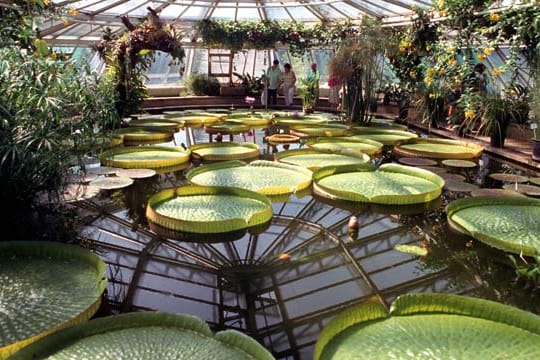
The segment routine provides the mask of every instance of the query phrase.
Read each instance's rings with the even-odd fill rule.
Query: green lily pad
[[[441,161],[441,164],[447,167],[454,168],[473,168],[477,167],[477,163],[474,162],[469,160],[453,159],[446,159]]]
[[[38,342],[16,354],[15,359],[159,359],[242,360],[270,360],[274,359],[270,352],[250,337],[234,330],[227,330],[213,334],[206,323],[199,318],[190,315],[155,312],[138,312],[99,318],[57,333]]]
[[[528,196],[536,197],[540,196],[540,186],[525,184],[521,184],[517,183],[519,184],[507,184],[503,185],[503,189],[512,190],[519,192]]]
[[[402,157],[398,159],[398,162],[404,165],[413,166],[425,167],[428,166],[436,166],[437,164],[438,163],[434,160],[429,159],[425,158],[415,157]]]
[[[468,183],[462,180],[458,179],[445,179],[445,183],[444,188],[449,191],[454,192],[471,192],[478,189],[478,186],[474,184]]]
[[[538,185],[540,186],[540,177],[531,177],[530,179],[529,177],[529,182],[533,184]]]
[[[491,246],[507,251],[519,254],[532,255],[540,255],[540,205],[540,200],[523,197],[509,196],[498,196],[496,197],[474,197],[455,200],[446,207],[447,216],[450,225],[457,230],[473,237]]]
[[[400,244],[398,244],[394,246],[395,250],[405,253],[418,256],[425,256],[428,254],[428,250],[422,247],[414,245]]]
[[[366,303],[348,309],[329,322],[319,336],[314,350],[314,360],[389,359],[487,359],[504,358],[524,360],[540,356],[540,317],[531,313],[491,301],[464,296],[445,294],[409,294],[400,296],[393,302],[389,312],[383,305],[376,303]]]
[[[215,134],[219,133],[226,134],[238,134],[250,131],[250,128],[248,125],[236,123],[216,123],[218,124],[206,125],[205,128],[205,132],[211,134]]]
[[[350,139],[346,137],[323,137],[315,139],[309,139],[304,143],[307,147],[319,150],[324,150],[332,152],[357,152],[364,153],[371,156],[381,153],[384,145],[381,143],[367,139]]]
[[[296,126],[291,129],[291,134],[301,137],[327,136],[330,137],[343,136],[347,134],[349,130],[349,126],[337,124],[327,124],[325,125],[318,125],[306,127],[304,126]]]
[[[166,131],[156,129],[138,128],[127,128],[125,129],[121,129],[115,133],[123,138],[123,143],[127,146],[132,146],[146,144],[151,144],[164,143],[172,141],[174,137],[174,132],[170,131]]]
[[[496,188],[481,188],[479,189],[473,190],[470,195],[474,197],[477,196],[514,196],[522,197],[526,196],[513,190],[500,189]]]
[[[192,156],[205,160],[211,161],[234,160],[240,160],[258,157],[259,153],[259,147],[257,144],[249,143],[223,142],[219,142],[215,143],[207,143],[192,145],[189,149],[191,150]]]
[[[167,229],[192,233],[224,233],[248,228],[266,223],[272,218],[272,212],[271,201],[263,195],[249,190],[231,187],[193,186],[182,187],[164,190],[152,196],[148,201],[146,213],[147,218],[150,222]]]
[[[127,177],[133,179],[144,179],[149,178],[155,175],[156,175],[156,171],[151,169],[143,169],[134,168],[130,169],[119,169],[116,173],[117,176],[122,177]]]
[[[104,278],[105,264],[95,255],[89,251],[77,246],[57,243],[30,241],[20,241],[16,242],[2,241],[0,247],[0,358],[4,359],[10,354],[46,335],[88,319],[96,312],[100,305],[101,297],[106,285]]]
[[[393,152],[399,156],[415,156],[432,158],[451,159],[472,159],[477,158],[483,153],[483,147],[473,143],[455,140],[441,139],[417,139],[406,144],[399,145],[394,147]]]
[[[100,158],[103,165],[112,166],[123,168],[145,168],[154,169],[159,168],[172,167],[184,164],[188,162],[190,158],[190,151],[180,147],[166,146],[141,146],[137,147],[126,147],[107,151],[102,154]]]
[[[389,163],[378,167],[371,164],[348,166],[331,166],[320,169],[313,173],[314,189],[315,194],[326,197],[345,200],[383,204],[398,204],[403,205],[430,202],[440,196],[444,182],[438,175],[422,169]]]
[[[106,177],[101,177],[94,180],[90,182],[90,185],[98,188],[104,190],[112,190],[124,188],[129,186],[133,184],[134,180],[128,177],[118,176],[110,176]]]
[[[311,180],[312,172],[301,167],[264,160],[257,160],[247,164],[241,161],[234,160],[216,164],[206,165],[191,170],[186,174],[186,178],[194,184],[205,186],[226,186],[237,187],[258,192],[267,195],[278,195],[295,193],[308,188],[311,184]]]
[[[528,177],[516,174],[502,173],[492,173],[487,176],[495,180],[503,182],[516,183],[524,183],[529,181]]]
[[[353,135],[348,138],[353,139],[368,139],[376,141],[384,144],[385,145],[395,145],[408,142],[414,139],[418,138],[418,135],[410,132],[398,130],[377,128],[367,127],[354,127],[350,130]]]
[[[298,149],[283,151],[275,154],[276,161],[304,167],[311,170],[315,170],[325,166],[351,165],[354,164],[364,164],[370,160],[369,156],[366,154],[355,152],[348,152],[344,151],[340,153],[336,153],[331,151],[326,151],[309,148],[311,149]]]

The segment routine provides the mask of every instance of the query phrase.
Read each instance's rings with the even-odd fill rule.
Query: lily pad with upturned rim
[[[392,304],[389,312],[381,303],[366,303],[349,308],[330,321],[319,335],[314,352],[314,360],[389,359],[483,359],[504,358],[524,360],[540,356],[540,317],[532,313],[492,301],[458,295],[433,293],[400,295]]]
[[[384,145],[379,142],[367,139],[350,139],[346,137],[323,137],[315,139],[309,139],[304,143],[307,147],[319,150],[325,150],[335,152],[340,152],[344,151],[349,152],[357,152],[364,153],[371,156],[381,153],[383,149]]]
[[[502,189],[496,188],[481,188],[479,189],[473,190],[470,195],[473,197],[480,196],[513,196],[524,197],[526,196],[513,190]]]
[[[540,254],[540,206],[540,200],[523,197],[509,196],[480,196],[455,200],[446,206],[446,211],[449,224],[458,231],[471,236],[491,246],[517,254],[534,255]]]
[[[389,163],[378,166],[371,164],[340,166],[330,166],[319,169],[313,175],[314,184],[313,188],[315,193],[320,196],[338,199],[370,203],[403,205],[429,202],[439,197],[445,181],[434,173],[418,168]]]
[[[465,168],[470,169],[468,168],[473,168],[477,167],[477,163],[474,162],[469,160],[453,159],[446,159],[441,161],[441,164],[447,167],[454,168],[462,169]]]
[[[302,138],[307,137],[320,137],[324,136],[333,137],[345,136],[349,131],[349,126],[340,124],[326,124],[324,125],[319,125],[304,127],[306,126],[295,126],[291,127],[291,134],[298,136]]]
[[[88,320],[100,307],[101,297],[107,282],[104,278],[106,265],[95,255],[89,251],[78,246],[40,241],[2,241],[0,245],[0,313],[0,358],[4,358],[36,340],[61,329]]]
[[[402,144],[394,147],[393,152],[399,156],[413,156],[444,159],[474,159],[480,157],[483,151],[483,147],[473,143],[456,140],[442,139],[417,139],[404,144]]]
[[[458,179],[445,179],[445,183],[444,188],[449,191],[454,192],[471,192],[479,188],[478,187],[478,186],[474,184],[468,183],[462,180]]]
[[[122,137],[124,145],[129,146],[148,144],[164,143],[172,141],[174,138],[174,132],[172,131],[154,129],[136,128],[128,128],[124,129],[120,129],[117,133]]]
[[[249,164],[238,160],[233,160],[220,163],[202,166],[192,169],[186,174],[186,178],[194,184],[205,186],[228,186],[237,187],[258,192],[262,194],[275,196],[278,195],[296,193],[310,187],[312,180],[312,172],[302,167],[263,160],[258,160],[254,161]]]
[[[157,174],[156,170],[151,169],[137,168],[132,168],[130,169],[119,169],[116,173],[117,176],[123,177],[127,177],[133,179],[144,179],[149,178]]]
[[[234,160],[252,159],[259,156],[259,145],[252,143],[222,142],[218,142],[216,143],[209,143],[197,144],[190,146],[191,153],[193,157],[202,159],[203,160],[213,161]]]
[[[134,180],[128,177],[120,176],[109,176],[107,177],[100,177],[90,182],[90,186],[91,185],[103,190],[114,190],[118,189],[125,188],[133,184]]]
[[[425,158],[417,157],[402,157],[398,159],[398,162],[404,165],[413,166],[423,167],[432,166],[436,166],[437,162],[434,160]]]
[[[213,334],[207,324],[200,318],[185,314],[172,314],[160,312],[137,312],[99,318],[65,330],[43,339],[18,353],[13,359],[18,360],[31,358],[40,360],[52,358],[57,359],[158,359],[162,360],[185,359],[216,360],[271,360],[275,359],[264,347],[248,336],[235,330],[226,330]]]
[[[530,177],[529,180],[529,182],[533,184],[538,185],[540,186],[540,177]]]
[[[356,152],[348,152],[344,151],[339,153],[327,150],[321,150],[311,148],[307,149],[298,149],[282,151],[275,154],[275,159],[280,162],[303,167],[311,170],[315,170],[323,167],[332,165],[332,166],[360,164],[367,163],[370,159],[368,155]]]
[[[487,176],[491,178],[491,179],[503,182],[514,183],[525,183],[529,181],[528,177],[516,174],[502,173],[491,173]]]
[[[395,145],[399,144],[406,143],[414,139],[418,138],[418,135],[410,132],[397,130],[389,130],[377,128],[363,127],[355,127],[350,130],[352,135],[348,137],[351,139],[368,139],[382,143],[385,145]]]
[[[122,168],[148,168],[152,169],[179,166],[188,162],[190,158],[190,151],[179,147],[167,146],[141,146],[139,147],[126,147],[107,151],[102,154],[100,158],[102,164]]]
[[[540,195],[540,186],[526,184],[522,184],[516,183],[518,184],[507,184],[503,185],[503,189],[513,190],[523,194],[528,195],[526,196],[539,197]]]
[[[225,233],[248,228],[267,223],[272,217],[272,203],[266,196],[249,190],[231,187],[197,186],[185,186],[182,187],[164,190],[150,197],[147,207],[146,216],[149,221],[167,229],[192,233]]]

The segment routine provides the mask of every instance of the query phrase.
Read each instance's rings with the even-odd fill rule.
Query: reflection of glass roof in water
[[[167,173],[153,179],[142,180],[111,197],[79,203],[92,214],[85,234],[108,264],[109,278],[108,296],[120,311],[151,309],[199,316],[216,329],[234,328],[249,334],[267,347],[279,359],[311,359],[314,344],[320,331],[331,318],[347,307],[372,299],[387,305],[402,293],[427,292],[466,293],[490,298],[490,290],[504,296],[504,291],[497,287],[504,277],[504,271],[496,270],[497,260],[486,260],[494,256],[488,248],[472,249],[464,245],[470,239],[457,236],[453,239],[446,228],[444,212],[438,210],[417,216],[392,215],[371,211],[360,205],[348,206],[307,196],[273,204],[274,217],[267,229],[256,235],[247,233],[233,241],[205,243],[190,242],[158,237],[144,226],[144,209],[137,205],[160,188],[180,186],[186,183],[182,173]],[[189,137],[184,130],[175,142],[188,144],[208,140],[205,131],[188,129]],[[428,246],[429,256],[420,257],[395,250],[397,244]],[[351,215],[358,215],[360,228],[356,239],[351,239],[348,232],[348,223]],[[279,258],[283,253],[290,255],[290,260]],[[489,252],[479,261],[479,252]],[[259,144],[262,137],[258,131],[255,135]],[[518,291],[510,291],[511,296],[517,296]],[[524,294],[527,301],[531,302],[530,296]],[[456,265],[467,261],[467,266]]]
[[[160,0],[156,1],[136,0],[52,0],[55,4],[65,6],[69,9],[76,9],[79,13],[70,15],[68,23],[60,19],[48,21],[43,24],[42,34],[49,37],[56,38],[65,42],[69,40],[78,42],[95,41],[100,39],[105,27],[110,27],[114,33],[125,30],[119,18],[125,15],[133,19],[141,18],[146,16],[148,7],[155,9],[159,14],[160,18],[179,27],[190,29],[196,21],[203,19],[228,20],[279,21],[316,22],[324,19],[331,20],[357,20],[364,16],[383,18],[394,18],[410,14],[414,6],[425,7],[430,6],[430,1],[422,0],[301,0],[297,1],[289,0],[282,1],[272,0],[264,0],[260,1],[250,0],[233,1],[229,0],[214,1],[204,0],[189,1],[185,0]]]

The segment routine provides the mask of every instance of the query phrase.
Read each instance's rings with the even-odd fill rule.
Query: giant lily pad
[[[106,283],[104,279],[105,265],[95,254],[77,246],[39,241],[11,242],[0,242],[0,358],[3,359],[24,346],[46,335],[88,319],[98,310]]]
[[[509,196],[485,197],[480,196],[471,198],[458,199],[447,205],[446,210],[449,223],[454,229],[471,236],[487,244],[505,251],[530,255],[540,255],[540,200],[522,197]]]
[[[396,155],[403,156],[413,156],[433,158],[452,159],[472,159],[477,158],[483,153],[483,148],[476,144],[457,140],[441,139],[417,139],[406,144],[396,146],[393,150]]]
[[[257,144],[249,143],[223,142],[218,142],[216,143],[207,143],[192,145],[190,148],[192,156],[205,160],[211,161],[234,160],[238,160],[254,158],[259,155],[259,147]]]
[[[131,127],[154,130],[162,130],[171,131],[175,132],[179,130],[184,126],[182,122],[166,120],[165,118],[160,120],[133,120],[129,122],[129,127]]]
[[[231,123],[237,123],[246,125],[251,128],[256,127],[266,127],[272,122],[271,118],[269,114],[265,114],[258,112],[241,112],[239,113],[233,113],[225,116],[223,119]]]
[[[313,173],[314,192],[321,196],[337,199],[382,204],[410,204],[430,202],[440,196],[444,182],[438,175],[423,169],[388,163],[378,167],[372,164],[345,166],[331,166],[320,169]]]
[[[285,163],[301,166],[313,170],[326,166],[331,166],[358,164],[364,164],[370,160],[369,156],[366,154],[355,152],[348,152],[344,151],[340,153],[327,150],[309,149],[295,149],[280,152],[275,155],[276,160]]]
[[[129,146],[133,146],[145,144],[155,144],[168,142],[172,141],[174,137],[174,131],[163,130],[148,128],[126,128],[116,131],[116,135],[117,134],[122,137],[124,145]]]
[[[273,360],[273,356],[262,346],[250,337],[234,330],[227,330],[213,334],[206,323],[199,318],[190,315],[155,312],[137,312],[100,318],[62,331],[46,338],[24,349],[14,357],[14,360],[21,359],[153,359],[170,360],[174,359],[227,360]]]
[[[410,132],[398,130],[367,127],[355,127],[350,130],[353,135],[348,138],[355,139],[355,138],[362,139],[368,139],[382,143],[385,145],[394,145],[408,142],[414,139],[418,138],[418,135]]]
[[[347,134],[349,130],[349,126],[340,124],[327,124],[323,125],[307,126],[292,126],[291,134],[303,137],[327,136],[330,137],[343,136]]]
[[[124,168],[147,168],[152,169],[179,166],[188,162],[190,157],[190,151],[180,147],[164,146],[143,146],[139,147],[126,147],[107,151],[103,153],[100,159],[102,164],[109,166]]]
[[[241,161],[236,160],[216,164],[206,165],[193,169],[186,174],[186,178],[194,184],[208,186],[228,186],[237,187],[254,191],[267,195],[278,195],[294,193],[307,188],[311,185],[311,171],[297,166],[262,160],[253,161],[249,165]]]
[[[492,301],[450,294],[409,294],[398,297],[393,303],[389,311],[380,303],[366,303],[348,309],[329,322],[318,338],[314,353],[314,360],[393,359],[493,359],[497,358],[524,359],[537,358],[540,354],[540,317],[528,312]]]
[[[318,115],[305,115],[297,114],[299,115],[291,114],[278,114],[273,120],[274,123],[283,126],[289,126],[293,127],[297,126],[304,127],[311,125],[314,126],[327,123],[329,120],[327,117]]]
[[[381,153],[384,145],[379,142],[367,139],[351,139],[344,137],[323,137],[315,139],[310,139],[305,142],[306,146],[319,150],[327,150],[333,152],[340,152],[344,151],[349,152],[355,152],[353,151],[364,153],[371,156]]]
[[[167,229],[192,233],[224,233],[248,228],[266,223],[271,220],[272,214],[271,201],[264,195],[244,189],[230,187],[190,186],[182,187],[164,190],[152,196],[148,201],[146,216],[150,222]]]

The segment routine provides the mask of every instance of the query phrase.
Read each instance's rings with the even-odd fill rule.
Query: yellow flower
[[[43,0],[43,4],[46,6],[49,5],[50,0]]]
[[[424,80],[425,84],[429,86],[433,81],[433,79],[431,77],[427,76],[426,76]]]
[[[472,119],[475,115],[475,111],[471,109],[469,109],[465,111],[465,118],[468,119]]]
[[[406,48],[402,47],[400,47],[399,50],[402,54],[403,53],[406,51]]]
[[[62,23],[64,26],[68,26],[70,23],[70,21],[66,19],[62,19]]]
[[[439,8],[443,8],[445,5],[445,4],[444,0],[438,0],[438,6]]]
[[[54,52],[52,52],[50,56],[53,60],[56,60],[57,58],[57,54]]]
[[[415,71],[411,71],[410,70],[409,75],[411,78],[415,78],[416,76],[416,72]]]
[[[450,54],[454,54],[455,50],[453,47],[449,47],[446,49],[446,53],[452,55]]]
[[[435,94],[431,93],[429,95],[430,100],[431,99],[435,98]]]
[[[477,54],[477,59],[480,61],[484,61],[485,59],[485,55],[481,53]]]
[[[428,68],[426,71],[426,72],[428,75],[432,75],[437,71],[433,68]]]
[[[69,15],[74,16],[75,16],[80,12],[76,9],[71,9],[68,11]]]
[[[487,56],[491,55],[491,54],[493,50],[492,48],[485,48],[483,51],[483,53]]]
[[[500,15],[497,13],[490,13],[489,16],[490,20],[495,21],[495,22],[499,20],[500,19]]]
[[[500,69],[496,68],[492,70],[492,75],[494,76],[498,76],[502,73]]]
[[[457,60],[455,59],[451,59],[450,58],[449,63],[451,66],[455,66],[457,64]]]

